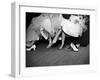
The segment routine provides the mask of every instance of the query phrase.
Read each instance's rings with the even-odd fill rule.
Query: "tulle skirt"
[[[78,24],[73,23],[70,21],[66,19],[64,19],[61,23],[62,28],[65,33],[69,35],[74,37],[78,37],[82,35],[82,27],[77,23]]]

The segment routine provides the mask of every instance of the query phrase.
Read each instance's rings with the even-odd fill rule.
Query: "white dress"
[[[63,20],[61,24],[63,31],[67,34],[74,37],[79,37],[80,34],[81,36],[82,30],[82,26],[81,28],[79,24],[75,24],[68,20]]]
[[[86,28],[86,26],[84,25],[84,23],[83,24],[81,20],[78,20],[78,16],[72,16],[72,17],[70,17],[70,19],[65,19],[63,17],[61,24],[63,30],[67,34],[74,37],[78,37],[81,36],[84,28]],[[80,22],[80,23],[77,22],[75,23],[75,20]],[[81,21],[81,22],[80,21]],[[81,24],[80,24],[81,23]]]
[[[32,41],[39,40],[39,37],[41,28],[42,28],[46,31],[52,36],[56,35],[55,34],[56,31],[57,33],[57,28],[58,30],[61,26],[60,27],[57,25],[60,25],[59,15],[55,14],[44,13],[39,16],[34,18],[33,18],[31,23],[27,30],[26,37],[26,41]],[[48,35],[47,33],[45,36]],[[51,16],[51,17],[50,18],[50,16]]]

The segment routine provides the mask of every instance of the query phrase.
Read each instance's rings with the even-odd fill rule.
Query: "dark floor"
[[[76,65],[85,64],[89,64],[89,45],[88,45],[84,47],[80,46],[82,47],[80,47],[78,52],[75,52],[70,49],[66,48],[66,44],[62,50],[60,50],[58,49],[60,45],[59,41],[54,45],[50,48],[48,50],[46,47],[48,44],[48,42],[44,41],[42,41],[37,43],[37,47],[36,51],[32,51],[26,52],[26,67],[30,67],[45,66],[49,66],[64,65]]]

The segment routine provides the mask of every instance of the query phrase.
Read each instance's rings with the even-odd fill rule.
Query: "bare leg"
[[[56,43],[57,40],[62,31],[62,29],[60,29],[55,36],[53,40],[53,43]]]
[[[48,38],[49,37],[45,35],[43,31],[43,28],[41,28],[40,31],[41,35],[47,40]]]
[[[62,49],[64,45],[65,37],[65,35],[62,31],[62,42],[60,47],[58,48],[61,49]]]
[[[45,48],[50,48],[52,45],[52,40],[50,36],[49,37],[49,43],[47,47]]]

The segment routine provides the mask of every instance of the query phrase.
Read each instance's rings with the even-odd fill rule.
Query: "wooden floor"
[[[37,47],[36,51],[32,51],[26,52],[26,67],[31,67],[46,66],[50,66],[65,65],[76,65],[85,64],[89,64],[89,45],[88,45],[84,47],[80,47],[78,52],[75,52],[70,49],[66,48],[66,44],[65,47],[61,50],[58,49],[60,45],[60,42],[59,44],[55,44],[55,45],[48,49],[46,49],[46,47],[48,43],[46,42],[40,42],[42,43],[37,43]]]

